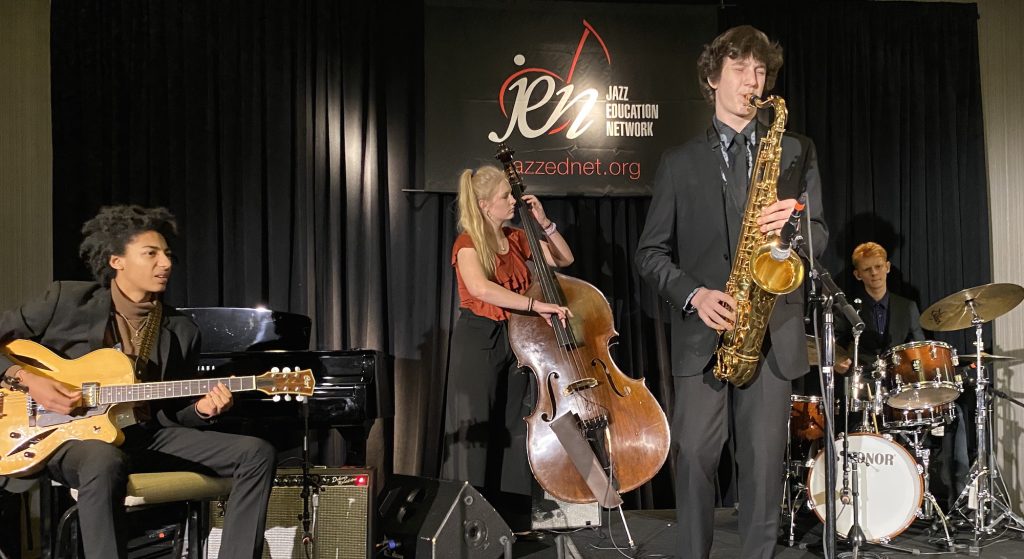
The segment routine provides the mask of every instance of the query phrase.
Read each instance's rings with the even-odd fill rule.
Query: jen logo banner
[[[516,162],[530,192],[545,194],[642,196],[650,194],[660,155],[668,147],[680,144],[708,125],[711,111],[697,88],[695,62],[704,43],[712,40],[718,27],[714,6],[677,6],[571,3],[459,6],[434,3],[426,6],[425,53],[425,170],[427,190],[455,191],[460,170],[497,162],[492,157],[501,141],[516,151]]]

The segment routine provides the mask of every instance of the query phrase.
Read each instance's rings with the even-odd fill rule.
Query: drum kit
[[[993,392],[989,371],[993,361],[1011,359],[983,352],[982,325],[1013,310],[1024,298],[1024,287],[1007,283],[982,285],[952,294],[929,306],[921,315],[921,327],[931,331],[975,330],[975,347],[969,357],[961,357],[953,346],[939,341],[917,341],[892,347],[873,363],[867,377],[855,359],[846,381],[845,420],[835,442],[838,473],[835,484],[835,529],[838,537],[863,542],[914,553],[918,551],[894,546],[890,543],[917,519],[931,520],[936,529],[941,525],[945,547],[955,550],[950,519],[929,491],[929,450],[924,442],[928,433],[938,434],[957,417],[956,399],[962,394],[965,383],[975,385],[977,404],[976,430],[978,454],[964,489],[950,509],[968,522],[974,537],[967,547],[971,554],[980,553],[982,538],[993,535],[1000,526],[1024,531],[1024,521],[1009,505],[1001,478],[993,462],[991,401]],[[783,510],[789,526],[788,543],[795,546],[795,518],[804,506],[826,522],[825,426],[823,400],[817,396],[792,395],[792,403]],[[808,340],[812,366],[817,364],[817,345]],[[834,363],[842,363],[847,357],[837,345]],[[859,421],[850,425],[851,414],[860,414]],[[963,379],[966,370],[973,378]]]

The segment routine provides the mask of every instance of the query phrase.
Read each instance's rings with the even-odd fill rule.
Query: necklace
[[[130,319],[120,312],[116,311],[119,316],[124,320],[129,329],[131,334],[130,337],[131,341],[134,346],[138,346],[139,342],[152,313],[148,314],[140,323],[138,327],[133,325]]]

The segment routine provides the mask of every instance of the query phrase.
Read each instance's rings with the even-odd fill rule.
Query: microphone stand
[[[854,335],[859,335],[865,326],[859,316],[846,300],[844,293],[837,286],[828,271],[809,255],[801,236],[796,236],[793,244],[800,255],[810,263],[810,280],[818,285],[817,292],[821,294],[813,299],[812,304],[819,306],[819,311],[823,317],[824,327],[823,341],[825,346],[821,359],[820,372],[822,376],[822,383],[825,441],[825,500],[826,510],[823,540],[826,559],[836,559],[836,487],[837,483],[834,414],[834,346],[835,340],[833,307],[838,304],[840,311],[851,324]]]
[[[315,540],[313,531],[319,491],[320,487],[314,487],[310,470],[309,441],[309,403],[308,398],[303,398],[301,403],[303,420],[303,444],[301,469],[302,467],[302,488],[300,493],[303,503],[303,509],[301,517],[302,533],[302,543],[304,551],[307,557],[312,557]],[[310,504],[312,500],[314,504],[312,515]]]

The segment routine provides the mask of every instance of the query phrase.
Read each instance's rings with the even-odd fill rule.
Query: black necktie
[[[742,206],[745,205],[748,187],[748,182],[747,157],[748,153],[747,138],[744,133],[737,133],[734,137],[733,141],[729,148],[731,173],[730,180],[732,191]]]

